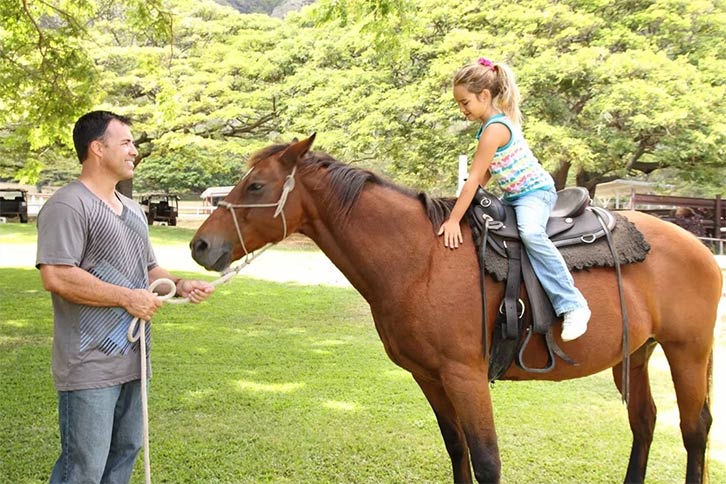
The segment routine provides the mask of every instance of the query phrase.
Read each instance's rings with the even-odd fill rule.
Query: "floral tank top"
[[[510,141],[497,149],[489,169],[493,179],[504,193],[504,199],[513,199],[535,190],[554,190],[554,182],[552,178],[539,162],[530,149],[520,130],[515,128],[510,120],[503,114],[497,114],[489,119],[480,129],[476,136],[479,140],[484,130],[493,123],[500,123],[506,126],[510,133]]]

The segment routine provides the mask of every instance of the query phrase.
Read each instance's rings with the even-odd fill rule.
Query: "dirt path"
[[[285,250],[270,249],[241,271],[240,275],[277,282],[291,282],[312,285],[327,285],[343,287],[349,287],[350,283],[320,250],[291,250],[294,246],[288,245]],[[212,272],[208,272],[194,262],[187,247],[158,245],[155,250],[159,265],[171,271],[198,272],[214,278],[219,274]],[[34,244],[2,244],[0,248],[0,267],[19,267],[32,268],[35,263],[36,248]]]

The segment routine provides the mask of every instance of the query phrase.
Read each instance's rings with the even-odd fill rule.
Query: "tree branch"
[[[23,0],[23,9],[28,19],[34,27],[38,34],[38,41],[37,43],[38,49],[42,57],[45,58],[45,51],[44,47],[45,41],[45,37],[42,30],[35,20],[29,9],[27,0]]]

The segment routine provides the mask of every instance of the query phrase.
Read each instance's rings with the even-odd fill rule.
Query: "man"
[[[146,288],[158,278],[168,278],[176,282],[178,296],[187,297],[194,303],[204,301],[215,289],[207,282],[175,278],[157,264],[149,241],[145,215],[139,205],[115,190],[117,182],[132,178],[137,153],[130,130],[130,119],[107,111],[93,111],[79,118],[73,130],[74,145],[82,167],[79,178],[56,192],[44,205],[38,217],[38,245],[36,265],[40,270],[44,288],[51,292],[54,312],[54,335],[52,365],[54,383],[58,393],[61,452],[50,477],[51,483],[101,482],[108,483],[127,483],[143,441],[139,344],[127,341],[127,329],[134,316],[148,321],[163,303]],[[146,343],[150,343],[150,325],[147,325]]]

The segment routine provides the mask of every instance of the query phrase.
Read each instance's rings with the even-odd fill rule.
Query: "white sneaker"
[[[561,335],[562,341],[566,342],[578,338],[586,332],[591,313],[590,309],[586,306],[565,313],[563,322],[563,326]]]

